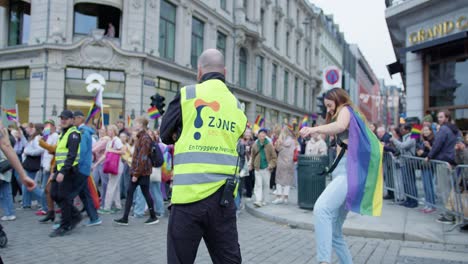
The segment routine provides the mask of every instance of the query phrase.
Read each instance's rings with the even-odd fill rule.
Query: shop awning
[[[402,48],[400,51],[400,55],[403,56],[408,52],[413,52],[413,53],[422,51],[423,50],[434,47],[452,42],[463,39],[468,37],[468,31],[463,31],[465,32],[458,32],[458,33],[443,37],[433,40],[429,41],[419,44],[411,46],[412,47]]]

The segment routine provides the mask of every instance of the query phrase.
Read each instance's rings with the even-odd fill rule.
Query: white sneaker
[[[272,204],[276,204],[274,205],[278,204],[282,204],[283,202],[284,201],[280,198],[276,198],[273,202],[272,200]]]
[[[261,207],[262,205],[262,203],[260,202],[255,202],[252,204],[256,207]]]
[[[12,216],[4,216],[1,218],[0,219],[0,220],[5,221],[12,221],[16,220],[16,216],[14,215],[10,215]]]
[[[262,206],[266,206],[267,204],[267,202],[262,202]]]
[[[288,203],[288,199],[283,199],[283,202],[286,206]]]

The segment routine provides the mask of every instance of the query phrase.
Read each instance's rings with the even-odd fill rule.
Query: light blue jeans
[[[0,180],[0,198],[1,206],[4,212],[5,217],[6,216],[11,216],[15,215],[15,208],[14,208],[12,192],[11,183],[9,182],[4,181]]]
[[[161,217],[164,216],[165,212],[164,204],[161,189],[161,182],[155,181],[151,181],[150,184],[150,192],[153,199],[154,206],[156,214]]]
[[[31,202],[33,199],[37,199],[37,201],[41,203],[41,210],[46,211],[48,210],[46,199],[44,193],[44,191],[38,186],[31,191],[32,192],[28,191],[25,185],[22,185],[23,198],[22,202],[22,206],[25,207],[31,207]],[[38,172],[33,172],[25,170],[28,177],[34,180]]]
[[[137,186],[137,187],[134,194],[134,200],[133,198],[134,203],[133,214],[138,217],[143,217],[144,215],[146,204],[146,202],[141,190],[140,186]]]
[[[333,247],[341,263],[347,264],[352,263],[352,258],[342,233],[342,227],[348,212],[345,208],[345,203],[347,192],[347,190],[346,156],[344,156],[333,173],[333,179],[332,181],[321,194],[314,206],[315,231],[317,251],[317,259],[319,263],[322,262],[331,263],[332,253],[332,247]]]

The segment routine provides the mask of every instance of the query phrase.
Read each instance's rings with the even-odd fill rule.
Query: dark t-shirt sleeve
[[[178,92],[174,98],[170,103],[166,112],[163,118],[160,129],[160,137],[163,143],[170,145],[175,143],[180,135],[182,128],[182,115],[180,99],[180,92]],[[175,140],[174,140],[173,136],[175,132],[177,136]]]

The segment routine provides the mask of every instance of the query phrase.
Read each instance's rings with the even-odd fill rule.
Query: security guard
[[[62,213],[60,226],[49,235],[51,237],[62,236],[70,232],[81,220],[81,216],[79,211],[73,204],[74,195],[73,194],[73,190],[78,178],[78,168],[81,136],[77,128],[73,125],[74,121],[72,112],[68,110],[64,110],[60,115],[62,131],[57,144],[56,153],[56,172],[52,179],[51,192],[52,199],[60,206]]]
[[[233,200],[235,191],[231,184],[237,167],[238,157],[236,149],[238,140],[245,130],[247,119],[237,99],[229,90],[225,83],[225,74],[224,57],[220,52],[214,49],[208,49],[201,54],[198,63],[198,78],[199,84],[183,87],[170,104],[161,125],[161,140],[167,144],[175,144],[174,161],[174,172],[172,196],[172,206],[168,225],[167,254],[169,264],[181,264],[194,263],[201,238],[204,239],[213,263],[241,263],[241,258],[236,221],[236,209]],[[229,203],[223,205],[219,204],[223,197],[228,199]]]

